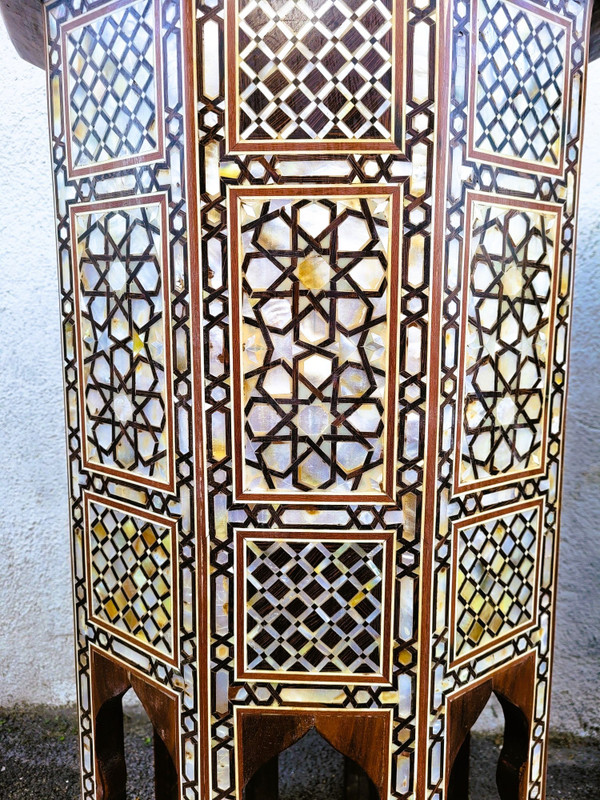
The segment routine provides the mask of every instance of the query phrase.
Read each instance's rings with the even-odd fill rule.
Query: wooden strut
[[[126,800],[126,783],[127,775],[124,750],[124,734],[122,698],[129,689],[133,689],[154,728],[155,800],[176,800],[179,796],[178,753],[178,716],[177,699],[118,663],[109,657],[93,649],[91,659],[92,715],[94,722],[95,753],[98,788],[97,800]]]

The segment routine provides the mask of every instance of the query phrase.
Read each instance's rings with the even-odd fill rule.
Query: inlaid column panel
[[[237,798],[262,759],[244,744],[241,720],[252,717],[256,737],[263,740],[270,724],[299,724],[318,706],[329,719],[328,742],[351,715],[357,736],[367,732],[373,710],[391,716],[383,770],[376,779],[386,795],[404,799],[414,795],[418,648],[418,612],[425,419],[434,120],[435,6],[401,0],[248,2],[197,4],[201,232],[205,340],[203,397],[206,437],[206,529],[210,544],[209,639],[211,734],[210,788],[214,797]]]
[[[190,110],[184,76],[194,54],[185,33],[191,26],[191,8],[178,0],[120,0],[116,2],[46,2],[51,142],[54,168],[70,490],[83,798],[97,800],[124,792],[121,696],[131,687],[149,713],[154,729],[158,797],[198,798],[200,781],[199,696],[197,501],[199,490],[196,455],[200,434],[194,410],[194,318],[198,313],[194,246],[190,248],[189,229],[195,210]]]
[[[468,792],[468,733],[493,690],[501,700],[506,718],[505,745],[496,776],[502,797],[535,799],[544,797],[563,440],[574,245],[589,6],[576,1],[474,0],[470,4],[451,3],[444,35],[442,71],[450,77],[440,99],[448,134],[438,172],[440,187],[438,244],[440,257],[435,285],[435,318],[440,319],[440,352],[434,356],[431,413],[438,415],[436,443],[429,456],[435,482],[427,503],[432,521],[431,598],[423,613],[428,622],[430,643],[423,661],[420,754],[421,798],[457,800]]]

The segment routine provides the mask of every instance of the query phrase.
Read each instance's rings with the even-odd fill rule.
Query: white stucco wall
[[[74,701],[74,681],[65,457],[64,453],[59,318],[44,75],[17,58],[0,21],[0,706],[21,702],[60,704]],[[600,371],[599,301],[600,293],[600,92],[596,88],[588,97],[587,144],[584,155],[569,413],[557,643],[552,719],[555,728],[576,733],[600,732],[597,710],[600,649],[600,548],[597,541],[600,524],[600,413],[598,375]],[[591,67],[591,85],[600,86],[600,61]]]

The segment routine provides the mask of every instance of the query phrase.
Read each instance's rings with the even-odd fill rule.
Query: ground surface
[[[31,708],[24,710],[0,710],[0,799],[5,800],[79,800],[78,749],[74,712]],[[550,751],[547,800],[600,800],[600,742],[562,738],[554,740]],[[280,800],[336,800],[341,773],[337,755],[333,751],[318,753],[319,742],[315,738],[299,743],[296,751],[284,754],[280,763]],[[130,712],[127,721],[126,751],[130,789],[127,800],[152,800],[152,751],[147,723],[135,712]],[[476,736],[473,743],[471,800],[498,800],[493,778],[499,750],[497,741],[488,737]]]

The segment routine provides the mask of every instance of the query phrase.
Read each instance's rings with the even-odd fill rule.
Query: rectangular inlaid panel
[[[86,525],[85,529],[88,572],[89,610],[92,620],[101,627],[172,663],[177,662],[174,644],[177,640],[177,609],[172,606],[176,598],[176,567],[175,522],[148,512],[138,513],[129,510],[126,505],[85,492]]]
[[[389,682],[390,628],[390,612],[392,597],[393,533],[366,534],[355,531],[346,536],[318,531],[281,531],[264,533],[260,531],[237,531],[237,564],[238,674],[249,679],[270,679],[317,682],[339,680],[345,676],[355,682]]]
[[[399,187],[295,188],[234,189],[230,190],[232,323],[235,430],[235,481],[237,498],[276,501],[289,499],[316,502],[388,502],[393,500],[396,407],[399,241],[401,198]]]
[[[562,174],[564,159],[564,129],[568,104],[568,60],[570,52],[571,24],[568,20],[525,0],[473,0],[471,86],[469,144],[470,156],[531,171]]]
[[[77,283],[75,295],[77,317],[81,406],[84,417],[84,464],[90,469],[132,479],[142,484],[170,487],[173,483],[171,385],[171,357],[166,230],[166,207],[164,195],[71,207],[71,222],[74,240]]]
[[[163,143],[160,80],[160,17],[158,0],[137,0],[126,4],[117,2],[76,18],[62,27],[63,47],[66,75],[64,82],[66,121],[68,129],[67,148],[70,175],[87,174],[156,159],[162,153]]]
[[[454,536],[452,621],[452,654],[454,662],[471,658],[536,624],[539,577],[539,545],[543,523],[543,501],[536,500],[515,507],[467,518],[453,525]]]
[[[402,147],[404,29],[403,0],[262,0],[227,0],[228,125],[229,151],[259,152],[289,149],[296,152],[311,150],[396,151]]]
[[[464,289],[460,390],[459,428],[457,438],[457,490],[489,485],[541,472],[544,467],[547,413],[548,364],[552,350],[558,251],[557,236],[560,229],[560,206],[471,193],[468,197],[465,230],[470,232],[465,244]]]

